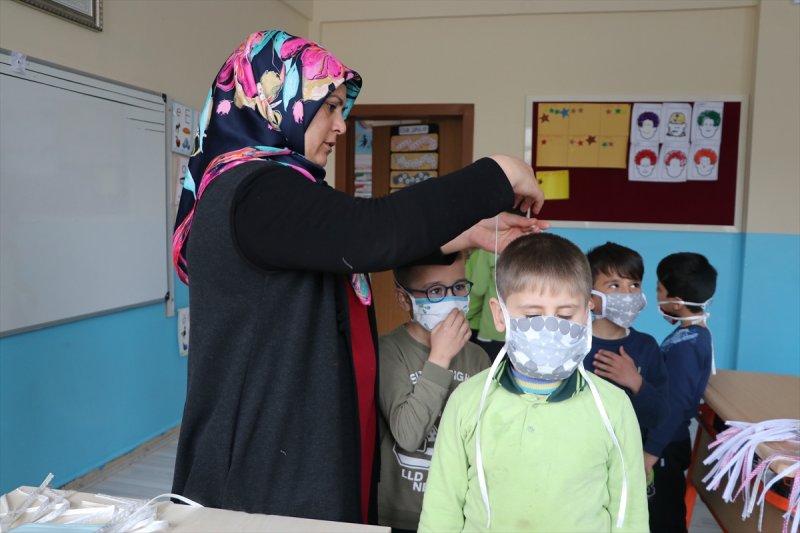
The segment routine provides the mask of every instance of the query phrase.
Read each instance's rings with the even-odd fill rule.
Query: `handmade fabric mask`
[[[600,311],[594,313],[596,318],[604,318],[621,327],[627,329],[632,324],[639,314],[646,307],[646,299],[644,293],[613,293],[607,294],[596,290],[592,290],[592,294],[597,295],[601,300],[601,307]]]
[[[503,302],[501,303],[506,323],[506,336],[507,352],[511,363],[516,371],[530,378],[546,380],[559,380],[568,378],[576,369],[591,349],[591,320],[586,325],[552,316],[519,317],[511,318]]]
[[[410,297],[412,305],[414,320],[424,327],[426,330],[430,331],[443,320],[444,320],[453,309],[457,309],[466,314],[469,307],[469,296],[449,296],[438,302],[434,303],[430,302],[427,298],[418,298]]]

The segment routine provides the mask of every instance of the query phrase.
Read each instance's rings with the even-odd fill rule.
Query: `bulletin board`
[[[564,97],[537,99],[529,96],[527,103],[526,159],[538,174],[550,171],[566,171],[568,175],[568,189],[547,200],[540,216],[544,219],[557,222],[569,221],[592,227],[628,227],[633,224],[641,226],[664,225],[687,227],[701,226],[704,231],[729,231],[739,225],[743,166],[743,149],[746,105],[743,97],[727,98],[634,98],[601,100]],[[629,180],[628,167],[631,140],[625,140],[624,163],[617,168],[582,166],[537,166],[538,134],[543,115],[556,110],[552,109],[554,102],[568,102],[578,107],[582,104],[602,104],[610,107],[619,104],[628,105],[631,110],[634,104],[650,102],[692,103],[709,100],[723,101],[724,120],[719,143],[719,161],[716,181],[687,181],[679,183],[655,183]]]

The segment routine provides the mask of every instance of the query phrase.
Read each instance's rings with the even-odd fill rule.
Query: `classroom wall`
[[[60,486],[124,454],[179,423],[186,391],[186,359],[178,355],[176,318],[166,319],[163,304],[141,307],[6,337],[0,339],[0,494],[22,484],[38,485],[50,471],[55,474],[54,485]],[[195,108],[201,107],[211,81],[227,56],[249,33],[275,26],[302,35],[308,33],[310,2],[233,0],[103,1],[104,29],[100,34],[12,0],[0,0],[0,47],[21,52],[46,61],[169,95]],[[188,289],[176,280],[176,307],[188,306]]]
[[[742,231],[719,233],[676,231],[573,229],[554,230],[575,240],[584,250],[610,239],[640,250],[646,261],[645,289],[652,304],[638,324],[661,339],[670,329],[655,311],[655,266],[664,255],[678,250],[704,253],[719,270],[719,286],[711,310],[718,367],[800,375],[798,324],[800,320],[800,220],[799,159],[800,133],[800,6],[781,0],[726,1],[643,0],[635,2],[600,0],[565,2],[472,1],[460,3],[457,16],[447,0],[363,2],[352,0],[330,0],[316,3],[311,28],[317,39],[363,76],[365,83],[358,103],[475,103],[475,158],[497,152],[523,156],[526,96],[598,97],[692,95],[698,98],[748,96],[753,133],[747,137]]]
[[[800,10],[787,0],[605,0],[524,2],[508,0],[458,2],[458,17],[451,1],[261,0],[186,0],[152,1],[104,0],[104,32],[96,33],[11,0],[0,0],[0,47],[126,83],[165,93],[191,106],[201,108],[209,83],[226,56],[250,32],[275,26],[320,40],[366,78],[360,103],[472,102],[476,104],[475,157],[498,152],[522,155],[525,96],[607,96],[647,94],[749,95],[752,133],[748,143],[744,232],[706,233],[672,231],[557,229],[584,249],[610,239],[640,250],[648,264],[644,287],[652,304],[638,324],[660,338],[670,329],[653,310],[656,261],[677,248],[705,253],[721,272],[711,320],[719,367],[800,375],[797,302],[800,297],[800,225],[798,179]],[[132,449],[178,422],[185,393],[186,360],[177,355],[175,319],[164,319],[162,305],[154,305],[0,339],[0,493],[18,485],[38,483],[52,470],[59,486]],[[177,283],[176,305],[188,305],[188,290]],[[773,321],[789,330],[775,335]]]

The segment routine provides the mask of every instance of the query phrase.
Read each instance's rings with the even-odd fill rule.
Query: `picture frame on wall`
[[[17,0],[20,2],[34,7],[67,20],[71,22],[85,26],[95,31],[102,31],[102,0]]]

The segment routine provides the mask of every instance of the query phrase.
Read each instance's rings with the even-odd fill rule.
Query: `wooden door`
[[[411,104],[407,105],[356,105],[349,115],[347,132],[337,140],[336,173],[336,188],[350,194],[354,194],[355,120],[366,120],[397,121],[418,120],[422,123],[439,125],[439,174],[443,175],[456,170],[472,162],[473,154],[473,138],[474,108],[472,104]],[[379,335],[387,333],[409,319],[408,314],[400,308],[395,299],[393,277],[391,271],[371,273],[371,278],[378,330]],[[373,127],[372,172],[372,196],[377,197],[389,195],[390,147],[390,125]]]

